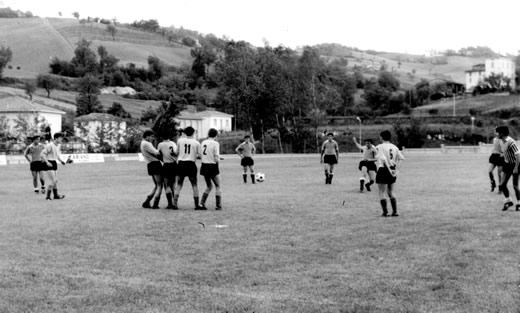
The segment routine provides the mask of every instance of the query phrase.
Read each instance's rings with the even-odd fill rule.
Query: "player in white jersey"
[[[161,135],[163,142],[159,143],[158,148],[163,164],[162,171],[162,175],[166,196],[168,204],[166,208],[169,209],[175,209],[173,202],[173,198],[175,187],[175,182],[177,174],[177,157],[178,151],[176,143],[170,140],[171,134],[167,133]]]
[[[183,186],[184,178],[187,177],[191,183],[193,192],[193,197],[196,210],[201,209],[199,205],[199,196],[197,182],[197,167],[195,162],[200,156],[200,143],[192,137],[196,131],[190,125],[183,130],[186,137],[182,137],[177,141],[178,150],[177,183],[175,191],[173,205],[176,210],[178,206],[178,199]]]
[[[491,185],[491,192],[493,192],[497,185],[494,178],[493,172],[496,167],[497,169],[497,179],[499,184],[500,184],[502,172],[502,168],[504,161],[504,159],[500,143],[500,139],[496,136],[493,140],[493,146],[491,154],[489,158],[489,165],[488,172]],[[499,187],[499,192],[501,192],[500,189]]]
[[[383,212],[382,216],[388,216],[386,194],[388,194],[392,209],[392,216],[398,216],[397,209],[397,202],[393,192],[396,179],[400,164],[404,157],[398,148],[394,144],[390,143],[391,137],[391,132],[387,130],[380,133],[380,137],[383,142],[376,147],[377,151],[376,157],[378,165],[378,169],[376,177],[376,182],[378,185],[380,201]]]
[[[162,191],[163,182],[161,174],[162,172],[162,165],[159,158],[160,154],[158,150],[154,147],[151,141],[152,141],[155,133],[149,129],[144,131],[143,135],[143,139],[140,145],[141,152],[147,164],[147,169],[148,173],[152,178],[154,186],[148,194],[146,199],[142,206],[143,208],[152,209],[159,209],[159,204],[160,198]],[[153,198],[154,202],[151,207],[150,203]]]
[[[334,166],[338,163],[339,155],[339,148],[337,142],[333,140],[334,134],[329,132],[327,135],[328,139],[322,144],[321,153],[320,163],[324,163],[324,170],[326,179],[324,184],[332,184]]]
[[[220,153],[220,146],[216,139],[218,132],[216,129],[212,128],[208,131],[208,139],[204,140],[201,145],[201,150],[202,154],[201,159],[202,163],[201,165],[200,174],[204,177],[207,187],[203,193],[200,204],[201,209],[206,210],[205,203],[213,187],[213,183],[215,187],[216,210],[222,210],[221,201],[221,194],[219,165]]]
[[[254,145],[251,141],[250,135],[246,135],[243,142],[234,150],[240,156],[241,160],[241,165],[243,168],[243,179],[244,183],[247,183],[247,171],[249,167],[249,170],[252,184],[255,184],[255,178],[254,161],[253,156],[255,155],[256,149]]]
[[[62,165],[65,165],[65,161],[62,160],[60,150],[58,145],[62,143],[63,135],[60,133],[54,133],[54,141],[48,134],[46,139],[50,142],[46,146],[42,151],[40,156],[43,161],[46,165],[44,170],[46,171],[48,179],[46,200],[51,200],[51,191],[54,195],[53,199],[62,199],[66,196],[58,194],[58,188],[57,165],[57,161],[60,161]]]
[[[365,186],[367,191],[371,191],[370,187],[375,181],[377,169],[376,162],[376,158],[377,151],[371,139],[364,139],[365,146],[362,146],[357,142],[356,137],[353,137],[353,141],[359,150],[363,151],[363,159],[359,163],[358,169],[362,172],[362,177],[360,177],[360,192],[363,192]]]
[[[513,177],[513,187],[517,201],[516,210],[520,210],[520,200],[519,177],[520,155],[520,150],[516,144],[515,140],[509,136],[509,130],[507,126],[498,126],[495,130],[500,140],[501,151],[503,152],[504,158],[500,187],[500,189],[503,193],[505,198],[504,200],[503,211],[507,210],[509,207],[513,206],[513,201],[510,195],[507,185],[510,178]]]

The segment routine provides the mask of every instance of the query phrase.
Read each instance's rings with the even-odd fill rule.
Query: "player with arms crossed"
[[[363,192],[365,186],[367,191],[371,191],[370,187],[375,181],[377,169],[376,162],[376,157],[377,151],[371,139],[364,139],[365,146],[361,146],[357,141],[356,137],[354,135],[353,141],[359,150],[363,151],[363,159],[359,163],[358,169],[362,172],[362,177],[360,177],[360,192]]]
[[[326,179],[325,184],[332,184],[334,166],[338,163],[339,157],[339,148],[337,142],[333,140],[334,134],[330,132],[327,135],[327,140],[323,142],[321,150],[321,156],[320,163],[324,163],[324,170]]]
[[[516,198],[517,199],[516,210],[520,210],[520,192],[518,184],[519,176],[520,155],[520,151],[513,138],[509,137],[509,130],[507,126],[498,126],[495,130],[500,140],[501,149],[504,155],[504,163],[502,169],[502,174],[500,186],[500,189],[503,193],[505,198],[504,200],[503,211],[507,210],[509,207],[513,206],[513,201],[507,188],[507,184],[512,175],[513,179],[513,186]]]
[[[58,194],[58,186],[57,165],[57,161],[60,161],[63,166],[66,162],[61,159],[61,155],[59,147],[63,139],[63,135],[59,132],[54,134],[54,141],[48,134],[46,138],[49,142],[40,154],[41,158],[46,165],[45,169],[47,174],[48,179],[46,200],[51,200],[51,191],[54,195],[53,199],[62,199],[66,196]]]
[[[195,210],[201,209],[199,206],[199,195],[197,183],[197,171],[196,160],[200,155],[200,143],[192,137],[195,132],[195,128],[189,126],[184,129],[185,137],[181,137],[177,143],[179,152],[178,154],[177,177],[177,184],[174,196],[174,204],[173,202],[174,209],[178,209],[178,199],[183,186],[184,178],[187,177],[191,183],[193,192],[193,197],[195,206]]]
[[[235,149],[236,153],[240,156],[241,160],[241,165],[243,168],[243,179],[244,183],[247,183],[247,171],[249,167],[250,176],[253,184],[255,184],[255,179],[254,162],[253,157],[255,153],[256,149],[254,145],[251,141],[250,135],[246,135],[243,142]]]
[[[38,194],[40,192],[38,188],[38,176],[41,184],[41,192],[45,194],[45,183],[43,175],[42,170],[46,165],[43,162],[41,158],[41,153],[46,146],[40,143],[40,136],[36,135],[31,137],[33,141],[31,145],[29,145],[25,151],[24,155],[27,160],[30,164],[30,169],[33,178],[33,182],[34,192]]]
[[[154,186],[148,194],[145,201],[142,205],[143,208],[152,209],[159,209],[159,204],[160,198],[162,191],[163,182],[161,174],[162,174],[162,165],[159,158],[160,154],[158,150],[154,147],[151,141],[152,141],[155,133],[149,129],[144,131],[143,136],[140,147],[143,157],[147,164],[147,171],[149,176],[151,176],[154,184]],[[153,198],[154,200],[152,207],[150,203]]]
[[[392,216],[399,216],[397,212],[397,201],[393,192],[398,170],[401,162],[404,158],[401,152],[394,144],[390,143],[391,137],[390,131],[386,130],[380,133],[380,137],[383,142],[376,147],[377,153],[376,157],[378,164],[378,169],[376,177],[376,182],[378,185],[380,202],[383,212],[382,216],[388,216],[386,194],[388,194],[392,209]]]
[[[161,158],[163,162],[162,172],[162,176],[167,200],[168,204],[166,209],[175,209],[175,206],[173,204],[173,199],[175,187],[175,183],[177,170],[177,157],[178,151],[176,143],[170,140],[171,134],[169,133],[165,133],[160,136],[164,139],[162,142],[158,144],[158,150]]]
[[[218,132],[216,129],[212,128],[208,132],[208,139],[204,140],[201,145],[202,154],[201,159],[202,163],[201,165],[200,174],[204,177],[207,187],[202,195],[200,206],[201,209],[206,210],[205,203],[213,187],[213,183],[215,186],[215,192],[216,206],[215,210],[222,210],[221,199],[220,176],[219,168],[220,150],[220,146],[216,139]]]
[[[497,179],[500,186],[502,172],[502,168],[504,161],[504,159],[500,142],[502,141],[497,137],[493,138],[493,148],[491,154],[489,158],[489,165],[488,172],[490,180],[491,186],[491,192],[495,192],[494,191],[497,185],[494,178],[493,172],[496,167],[497,169]],[[499,187],[499,192],[501,192],[500,189]]]

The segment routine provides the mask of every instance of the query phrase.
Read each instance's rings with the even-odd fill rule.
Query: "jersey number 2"
[[[207,155],[206,151],[207,149],[207,145],[204,145],[203,148],[203,155]]]

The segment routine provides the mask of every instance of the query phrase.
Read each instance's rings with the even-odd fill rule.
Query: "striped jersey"
[[[61,155],[59,146],[57,146],[54,142],[50,141],[45,147],[42,151],[40,155],[40,157],[44,157],[48,161],[57,161]]]
[[[162,161],[165,163],[173,163],[177,162],[177,155],[178,151],[176,143],[170,140],[166,140],[158,144],[158,149],[162,156]]]
[[[201,147],[202,156],[201,159],[202,163],[209,164],[217,164],[219,160],[220,156],[220,147],[219,143],[215,140],[211,138],[208,138],[202,142]]]
[[[502,150],[500,142],[502,141],[497,137],[496,137],[494,138],[493,139],[493,143],[492,154],[502,154]]]
[[[190,161],[195,162],[197,158],[200,154],[200,143],[195,139],[188,137],[184,137],[186,138],[181,138],[179,139],[177,144],[179,153],[178,154],[178,161]]]
[[[244,141],[243,143],[239,144],[240,145],[236,148],[236,152],[240,154],[244,157],[252,157],[255,153],[256,148],[255,147],[253,143]]]
[[[26,150],[25,149],[25,154],[26,156],[29,155],[31,156],[31,162],[40,161],[41,161],[41,152],[45,149],[45,145],[39,143],[36,145],[32,144],[28,146]]]
[[[500,140],[501,151],[502,150],[503,151],[504,159],[506,163],[515,163],[517,158],[520,157],[520,152],[517,145],[513,138],[509,136],[507,136],[504,140]]]
[[[331,139],[332,140],[326,140],[322,145],[322,154],[329,155],[336,155],[339,149],[337,142]]]
[[[142,140],[141,143],[140,147],[143,157],[147,163],[153,162],[155,161],[159,161],[158,157],[159,153],[159,151],[154,147],[152,143],[146,140]]]
[[[383,167],[385,166],[389,168],[394,169],[398,161],[404,160],[404,157],[398,148],[393,144],[388,142],[384,142],[376,147],[377,151],[377,156],[376,156],[378,163],[378,167]]]

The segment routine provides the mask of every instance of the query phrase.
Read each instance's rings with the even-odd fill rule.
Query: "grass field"
[[[193,211],[190,187],[182,191],[179,211],[141,209],[140,205],[152,184],[142,162],[116,162],[96,164],[73,164],[60,168],[61,192],[67,196],[63,201],[43,201],[43,195],[33,195],[28,165],[1,167],[0,195],[2,202],[0,213],[0,312],[456,312],[520,312],[519,224],[520,212],[501,212],[502,197],[488,190],[487,156],[482,154],[406,155],[396,190],[401,217],[381,218],[377,191],[359,194],[357,164],[360,154],[341,155],[332,185],[325,185],[317,155],[293,156],[259,156],[256,160],[257,171],[266,173],[267,181],[258,185],[243,184],[237,156],[226,156],[221,165],[224,211],[214,211],[213,194],[208,202],[209,212]]]

